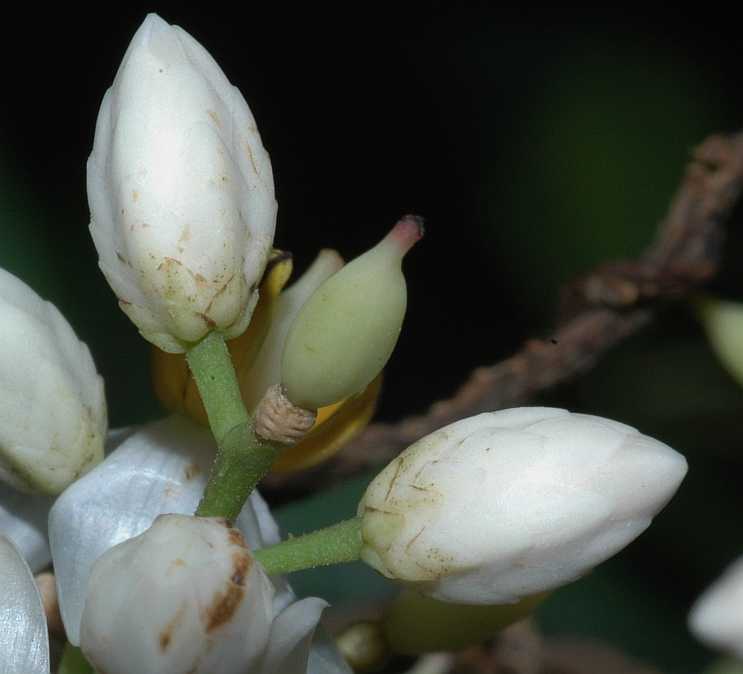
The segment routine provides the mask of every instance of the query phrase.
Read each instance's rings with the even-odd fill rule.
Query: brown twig
[[[694,152],[677,193],[653,243],[638,259],[602,265],[586,276],[571,283],[561,292],[560,323],[550,338],[529,340],[515,355],[494,365],[475,369],[462,387],[451,397],[433,404],[427,413],[405,419],[395,424],[372,424],[335,458],[311,472],[294,476],[273,476],[267,486],[298,486],[311,484],[314,488],[367,467],[388,461],[415,440],[452,421],[484,411],[500,409],[522,403],[537,393],[589,370],[603,354],[647,324],[663,302],[688,296],[716,273],[724,236],[724,225],[743,187],[743,133],[730,136],[715,135],[705,140]]]

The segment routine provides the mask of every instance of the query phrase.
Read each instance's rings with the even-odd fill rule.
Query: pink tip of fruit
[[[400,249],[403,255],[409,251],[412,246],[422,238],[424,234],[424,219],[417,215],[408,214],[400,218],[388,235],[388,239],[395,242]]]

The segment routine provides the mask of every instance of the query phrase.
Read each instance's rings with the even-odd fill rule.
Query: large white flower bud
[[[93,151],[88,163],[88,191],[93,239],[99,254],[101,268],[125,311],[146,339],[168,352],[181,352],[214,329],[231,339],[241,334],[248,325],[257,299],[257,284],[263,272],[273,239],[276,211],[271,165],[248,105],[237,88],[233,87],[209,53],[186,32],[150,13],[133,38],[111,88],[106,92],[98,117]]]
[[[273,587],[259,564],[255,563],[240,532],[221,519],[162,514],[145,533],[110,549],[95,564],[90,578],[81,627],[81,649],[96,670],[110,674],[130,674],[137,672],[152,674],[205,674],[209,673],[234,674],[256,671],[267,647],[273,616]]]
[[[4,270],[0,270],[0,417],[0,480],[22,490],[56,494],[102,459],[107,423],[107,416],[103,385],[86,345],[82,343],[57,308],[42,299],[21,281]]]
[[[386,576],[409,583],[428,595],[447,601],[477,604],[506,603],[565,584],[616,553],[641,533],[674,493],[688,469],[684,458],[669,447],[625,425],[605,419],[551,408],[519,408],[478,415],[449,425],[416,442],[391,463],[373,480],[359,506],[364,544],[362,558]]]
[[[689,615],[689,628],[699,639],[713,647],[723,650],[743,659],[743,558],[735,561],[704,593],[696,602]]]

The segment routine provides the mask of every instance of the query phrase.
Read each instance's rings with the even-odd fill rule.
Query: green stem
[[[290,573],[296,571],[358,560],[362,549],[361,518],[356,517],[298,537],[288,539],[276,545],[254,551],[254,556],[262,564],[269,575]]]
[[[58,672],[58,674],[94,674],[93,668],[87,661],[79,648],[74,646],[68,642],[65,645]]]
[[[237,379],[228,349],[221,335],[212,332],[188,352],[187,359],[195,380],[205,408],[212,432],[217,442],[218,450],[204,494],[196,512],[199,517],[223,517],[232,522],[236,519],[249,495],[259,482],[269,471],[274,460],[282,448],[280,444],[262,440],[255,434],[254,421],[243,403]]]
[[[222,336],[215,332],[211,332],[200,342],[187,352],[187,360],[195,380],[208,417],[211,429],[219,444],[226,434],[235,427],[248,421],[249,415],[242,400],[239,385],[229,352]]]
[[[235,521],[250,494],[260,481],[269,471],[283,445],[265,441],[256,436],[252,419],[248,421],[231,429],[219,444],[218,452],[203,496],[196,511],[196,516],[207,517],[223,517],[230,521]]]

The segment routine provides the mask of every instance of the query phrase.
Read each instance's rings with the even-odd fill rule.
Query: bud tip
[[[388,238],[396,243],[401,250],[403,255],[407,253],[413,245],[419,241],[424,235],[424,219],[420,216],[411,214],[407,214],[400,218],[388,235]]]

